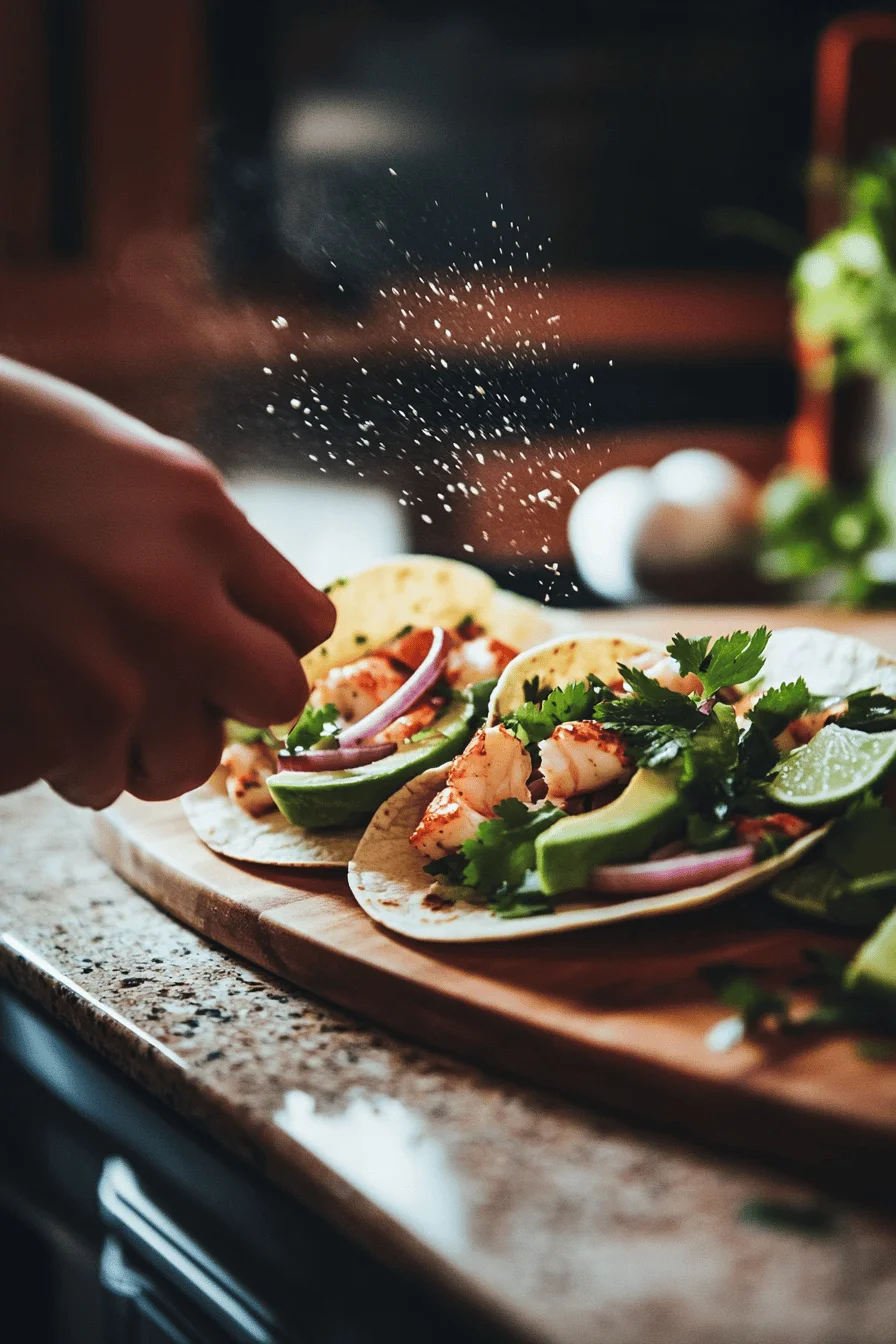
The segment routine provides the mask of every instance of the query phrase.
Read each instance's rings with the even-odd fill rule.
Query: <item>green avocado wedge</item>
[[[686,805],[679,790],[676,771],[642,769],[637,771],[628,785],[614,801],[599,810],[562,820],[538,838],[535,845],[537,869],[542,891],[549,897],[587,888],[592,871],[600,865],[631,862],[642,858],[652,848],[670,837],[686,814]]]
[[[474,695],[468,693],[455,702],[433,726],[433,735],[400,747],[393,755],[367,765],[347,770],[314,772],[283,771],[268,778],[268,788],[280,812],[293,824],[309,830],[322,830],[360,825],[370,819],[382,803],[411,779],[428,769],[445,763],[461,752],[472,736],[480,718]]]

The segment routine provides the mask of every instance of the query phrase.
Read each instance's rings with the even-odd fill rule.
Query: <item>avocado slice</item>
[[[874,1002],[881,1011],[883,1016],[896,1026],[896,910],[880,924],[873,936],[862,945],[844,973],[844,986],[857,994]]]
[[[587,887],[593,868],[605,864],[630,862],[643,858],[650,849],[662,843],[672,835],[687,812],[678,784],[678,771],[640,769],[614,802],[596,811],[563,819],[536,840],[537,871],[545,895],[557,895]]]
[[[470,693],[453,703],[433,727],[433,736],[402,745],[394,754],[367,765],[345,770],[307,773],[284,771],[268,778],[268,787],[279,810],[292,823],[311,830],[356,826],[369,820],[380,805],[409,780],[430,768],[444,763],[459,754],[472,736],[479,719],[474,698]]]

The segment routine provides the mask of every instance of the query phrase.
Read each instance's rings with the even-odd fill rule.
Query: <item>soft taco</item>
[[[370,817],[390,794],[422,771],[448,761],[462,750],[483,718],[494,681],[519,651],[544,638],[548,628],[540,606],[499,590],[488,576],[472,566],[425,555],[388,560],[328,586],[338,615],[332,637],[302,661],[311,691],[308,705],[296,724],[261,731],[231,722],[220,767],[205,785],[183,797],[184,810],[198,835],[211,849],[238,860],[295,867],[345,868]]]
[[[527,937],[692,908],[772,883],[772,895],[803,912],[871,928],[896,902],[896,818],[888,807],[896,763],[896,662],[863,641],[815,629],[761,630],[712,640],[675,637],[666,649],[632,638],[586,635],[549,642],[520,655],[502,672],[490,702],[487,722],[452,763],[420,774],[378,809],[348,869],[351,889],[369,916],[396,933],[433,942],[483,941]]]

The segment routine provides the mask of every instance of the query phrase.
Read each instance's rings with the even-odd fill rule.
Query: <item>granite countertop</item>
[[[892,1339],[896,1307],[896,1228],[879,1214],[828,1199],[829,1223],[813,1236],[742,1219],[748,1201],[816,1202],[823,1198],[802,1183],[640,1130],[410,1045],[335,1010],[201,939],[126,886],[90,849],[89,820],[40,786],[0,801],[0,972],[160,1100],[287,1188],[306,1197],[374,1249],[398,1257],[485,1309],[521,1339],[608,1344],[735,1344],[884,1344]]]

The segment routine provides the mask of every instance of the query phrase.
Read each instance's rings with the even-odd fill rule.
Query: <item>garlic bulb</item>
[[[648,600],[655,587],[649,576],[668,574],[702,575],[701,596],[705,596],[706,580],[712,585],[713,568],[721,572],[752,544],[757,488],[742,469],[717,454],[694,448],[672,453],[651,469],[625,467],[609,472],[591,484],[576,501],[569,518],[569,538],[573,556],[583,578],[596,593],[616,603]]]

